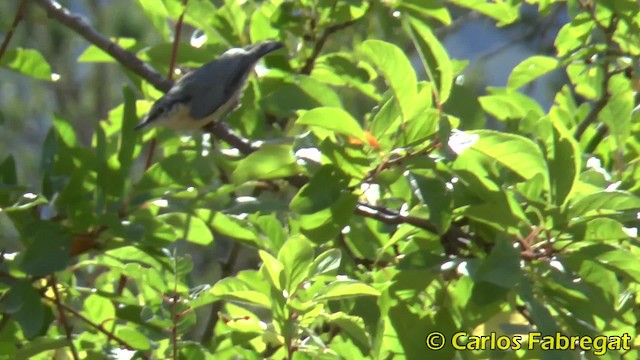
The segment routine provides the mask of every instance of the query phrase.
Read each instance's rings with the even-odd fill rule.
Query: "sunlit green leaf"
[[[316,298],[317,301],[324,300],[336,300],[362,296],[379,296],[380,292],[366,284],[352,280],[341,280],[330,283],[323,292],[318,294]]]
[[[417,48],[421,55],[425,68],[430,79],[437,84],[438,90],[439,103],[442,104],[446,102],[450,96],[453,83],[453,71],[451,61],[444,46],[440,42],[436,36],[426,24],[416,19],[410,19],[411,26],[415,32],[417,39]]]
[[[0,60],[0,66],[5,67],[17,72],[39,80],[43,80],[52,81],[52,76],[51,67],[43,56],[37,50],[18,48],[16,49],[7,51]]]
[[[537,78],[546,74],[554,70],[558,67],[559,61],[554,58],[546,56],[532,56],[523,61],[514,68],[510,75],[506,86],[511,89],[517,89],[533,81]]]
[[[351,136],[366,142],[366,138],[360,124],[347,112],[341,109],[335,108],[321,107],[305,112],[295,123],[299,125],[308,125],[313,127],[317,127],[340,133],[344,135]]]
[[[298,286],[305,280],[309,272],[309,268],[313,259],[314,251],[311,243],[303,237],[294,237],[289,239],[288,239],[278,253],[278,260],[282,263],[286,280],[287,290],[292,294]]]
[[[267,179],[282,178],[300,173],[301,169],[294,156],[290,145],[269,145],[262,146],[258,151],[251,154],[244,159],[240,161],[232,176],[235,183],[241,183],[255,179]]]
[[[415,72],[407,57],[401,49],[393,44],[377,40],[366,40],[362,46],[362,51],[384,77],[394,94],[395,100],[399,105],[402,118],[406,121],[410,119],[415,115],[416,103],[415,99],[417,92],[417,80]]]
[[[180,237],[190,242],[201,245],[209,245],[213,240],[213,236],[205,222],[198,217],[182,213],[169,213],[158,216],[158,219],[172,226],[176,234]]]

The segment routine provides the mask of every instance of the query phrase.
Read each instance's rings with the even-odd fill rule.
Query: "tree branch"
[[[305,75],[309,75],[312,71],[314,67],[316,61],[326,42],[331,35],[336,32],[351,26],[361,19],[366,17],[367,13],[371,10],[373,6],[373,2],[369,2],[368,7],[364,14],[361,17],[347,21],[343,23],[333,25],[326,28],[323,32],[319,39],[315,42],[314,47],[310,56],[305,62],[304,66],[301,68],[300,73]]]
[[[67,340],[74,360],[80,360],[77,350],[73,342],[72,333],[71,327],[68,322],[65,314],[63,310],[59,292],[57,288],[58,284],[56,280],[55,275],[51,275],[49,283],[51,287],[54,295],[53,303],[54,302],[58,311],[59,316],[59,320],[64,329]]]
[[[81,16],[71,12],[58,3],[52,0],[34,0],[34,2],[47,11],[49,17],[53,18],[62,24],[71,29],[91,43],[109,54],[121,64],[136,74],[140,76],[159,90],[165,92],[169,90],[172,84],[170,80],[165,78],[130,52],[124,49],[97,31]]]
[[[129,350],[135,349],[125,341],[106,329],[100,324],[94,323],[83,315],[74,309],[60,302],[59,306],[66,311],[72,314],[87,324],[94,328],[108,337],[109,339],[114,341]],[[57,305],[56,300],[46,296],[43,296],[43,298]]]
[[[578,126],[574,135],[575,139],[579,141],[586,129],[597,120],[598,116],[609,100],[608,88],[610,80],[613,74],[609,69],[608,62],[605,62],[602,66],[605,76],[601,84],[601,96],[593,106],[585,118]],[[612,38],[618,23],[618,18],[612,18],[608,26],[605,26],[598,22],[595,15],[592,10],[590,13],[594,22],[595,22],[598,28],[605,34],[607,47],[609,49],[614,48],[615,45]],[[605,127],[604,133],[606,133],[606,125]]]
[[[18,25],[22,19],[26,8],[27,0],[21,0],[19,4],[11,27],[7,33],[4,40],[0,46],[0,60],[5,53],[7,49],[11,39]]]

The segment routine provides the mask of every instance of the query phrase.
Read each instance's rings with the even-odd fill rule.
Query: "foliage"
[[[5,248],[0,266],[0,355],[10,359],[64,357],[93,359],[127,355],[142,358],[221,359],[446,358],[595,358],[594,352],[528,350],[454,349],[452,334],[541,334],[637,336],[640,269],[638,239],[639,79],[640,7],[635,0],[530,0],[542,18],[566,11],[569,19],[555,37],[555,53],[532,56],[514,68],[504,88],[491,88],[472,102],[460,89],[466,62],[451,59],[433,29],[451,27],[455,12],[476,11],[501,26],[518,25],[523,1],[422,0],[368,1],[363,0],[226,2],[217,6],[208,1],[138,0],[132,11],[142,11],[162,42],[142,44],[136,37],[113,40],[161,72],[171,71],[170,57],[177,52],[177,65],[195,68],[231,46],[278,38],[288,46],[264,59],[269,72],[250,81],[240,107],[224,121],[242,138],[268,141],[251,148],[234,147],[208,133],[187,136],[164,130],[136,133],[133,128],[159,94],[142,74],[126,71],[131,82],[121,90],[121,102],[95,128],[90,146],[83,145],[64,113],[52,115],[54,122],[43,145],[38,180],[18,178],[16,156],[9,154],[0,159],[0,215],[18,235],[18,249]],[[53,70],[37,49],[15,48],[2,55],[0,65],[30,77],[50,82]],[[567,74],[566,82],[547,111],[525,89],[545,74],[559,71]],[[213,247],[229,254],[199,278],[197,259]],[[81,62],[118,63],[113,56],[95,44],[78,57]],[[181,36],[175,49],[167,19],[194,31],[190,45]],[[441,350],[429,349],[424,338],[435,331],[445,334],[446,344]],[[607,351],[602,358],[639,358],[636,348]],[[150,141],[159,142],[153,165],[144,167]],[[405,51],[408,47],[418,55],[420,71]],[[476,127],[477,116],[498,125]],[[461,116],[454,110],[467,107],[475,114]]]

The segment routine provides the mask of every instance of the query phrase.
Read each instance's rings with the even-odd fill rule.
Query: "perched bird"
[[[155,102],[140,124],[136,126],[136,130],[154,126],[162,126],[176,130],[196,129],[219,119],[237,107],[247,79],[257,62],[266,55],[283,47],[282,43],[274,41],[266,41],[242,48],[233,48],[228,50],[218,58],[185,75],[177,81],[165,95]]]

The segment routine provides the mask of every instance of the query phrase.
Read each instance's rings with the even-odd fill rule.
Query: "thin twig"
[[[74,360],[80,360],[77,350],[73,342],[72,329],[68,322],[60,300],[60,296],[59,292],[57,288],[58,283],[57,283],[55,275],[51,275],[49,283],[52,289],[54,294],[54,298],[53,300],[57,308],[60,322],[64,329],[67,340]]]
[[[7,49],[11,39],[20,22],[24,16],[24,13],[26,8],[27,0],[21,0],[18,6],[13,22],[2,43],[0,46],[0,60],[5,53]]]
[[[71,29],[91,43],[110,55],[122,65],[141,77],[158,89],[165,92],[169,90],[172,84],[171,80],[165,78],[160,74],[151,68],[132,53],[124,49],[108,38],[94,29],[82,16],[71,12],[58,3],[52,0],[34,0],[38,5],[47,11],[49,17],[53,18],[62,24]]]
[[[219,320],[219,313],[224,302],[221,300],[217,300],[211,306],[211,311],[201,338],[201,343],[208,345],[210,344],[214,334],[215,327]],[[231,243],[232,248],[228,260],[221,265],[221,273],[220,280],[231,276],[235,271],[240,252],[240,248],[235,241]]]
[[[171,312],[172,320],[171,339],[173,356],[173,360],[178,360],[178,322],[181,315],[177,313],[178,309],[178,305],[180,298],[178,291],[178,279],[179,281],[177,266],[178,268],[177,259],[177,250],[174,249],[173,254],[173,266],[174,284],[173,293],[171,297]]]
[[[439,234],[438,228],[428,220],[412,216],[401,215],[400,213],[390,209],[359,202],[355,209],[355,213],[362,216],[371,218],[390,225],[394,225],[409,224],[436,234]]]
[[[604,124],[599,124],[601,125],[597,126],[596,132],[594,136],[593,136],[585,147],[585,153],[590,154],[594,153],[596,149],[598,146],[606,136],[608,132],[608,127]]]
[[[169,64],[168,77],[169,81],[173,81],[173,78],[177,56],[180,40],[181,33],[187,6],[188,4],[188,0],[183,0],[183,10],[175,26],[174,35],[171,54]],[[153,163],[153,158],[157,145],[157,139],[153,138],[150,143],[149,151],[147,157],[145,164],[145,171],[150,168]]]
[[[609,96],[608,89],[610,80],[614,74],[609,69],[609,63],[605,61],[605,62],[602,66],[605,76],[601,84],[601,96],[593,106],[585,118],[578,126],[574,135],[575,139],[579,141],[586,129],[597,120],[598,116],[609,100]],[[592,18],[601,31],[605,34],[607,47],[608,48],[614,48],[613,35],[617,26],[618,18],[613,18],[608,26],[604,26],[596,20],[595,14],[592,14]],[[604,129],[601,133],[599,130],[599,136],[602,136],[607,133],[606,124]],[[596,147],[601,139],[595,141]],[[591,143],[594,143],[593,138]],[[598,133],[596,137],[597,140]]]
[[[329,37],[334,33],[341,30],[353,25],[361,19],[366,17],[367,13],[371,10],[373,6],[373,2],[369,2],[368,7],[364,14],[361,17],[347,21],[343,23],[333,25],[328,27],[323,31],[321,36],[315,43],[313,48],[312,53],[309,57],[305,62],[304,66],[301,68],[300,73],[306,75],[310,75],[314,67],[315,63],[325,44]]]
[[[124,340],[120,338],[111,332],[106,329],[100,324],[96,324],[74,309],[68,306],[63,303],[59,303],[59,306],[76,317],[105,335],[111,340],[116,342],[125,348],[129,350],[133,350],[134,348]],[[46,296],[43,296],[43,298],[56,304],[56,300]]]

